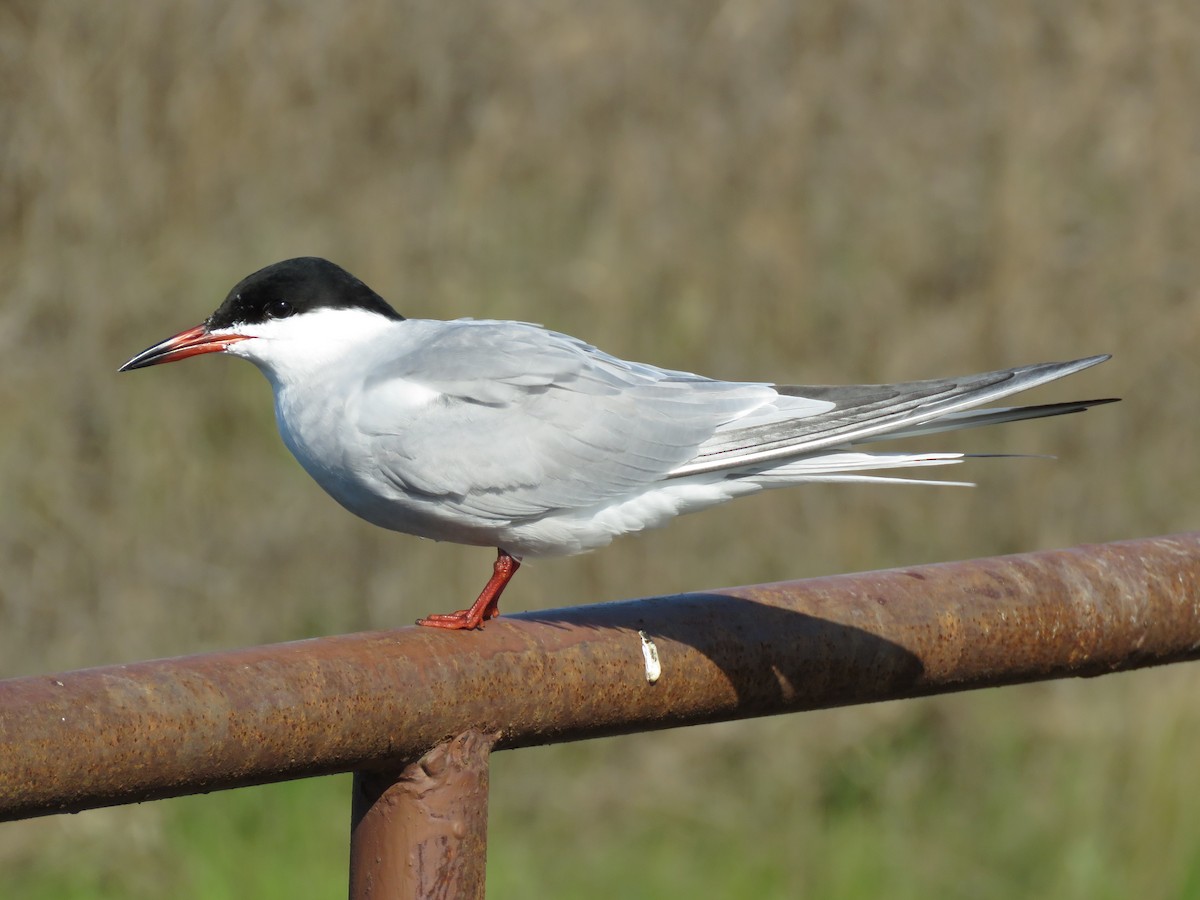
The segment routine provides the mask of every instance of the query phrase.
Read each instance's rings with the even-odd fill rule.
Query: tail
[[[1103,362],[1111,357],[1102,355],[1067,362],[1038,364],[965,377],[882,385],[821,386],[778,386],[777,417],[766,423],[740,427],[736,421],[717,431],[692,460],[670,473],[673,478],[718,471],[760,482],[817,480],[826,481],[906,481],[910,479],[855,474],[866,470],[952,464],[963,460],[963,454],[945,453],[919,454],[850,452],[849,448],[864,443],[1079,412],[1114,400],[1110,398],[1031,406],[976,409],[979,405],[1062,378]],[[812,414],[813,401],[824,401],[824,411]],[[788,417],[790,405],[804,411]]]

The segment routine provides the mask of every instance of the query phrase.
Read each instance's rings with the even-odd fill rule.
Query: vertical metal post
[[[418,760],[393,770],[356,772],[354,776],[350,860],[350,900],[423,900],[427,898],[484,898],[485,879],[489,754],[498,736],[471,730],[435,747]]]

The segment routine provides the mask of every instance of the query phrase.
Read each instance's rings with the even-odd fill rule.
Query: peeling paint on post
[[[354,773],[350,861],[350,900],[416,900],[420,898],[484,898],[489,757],[497,736],[468,731],[435,747],[417,761],[401,767]]]

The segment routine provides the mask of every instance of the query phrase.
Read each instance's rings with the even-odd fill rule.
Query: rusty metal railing
[[[487,763],[490,750],[1071,676],[1088,676],[1200,657],[1200,532],[1063,550],[504,616],[477,633],[404,628],[0,682],[0,819],[14,819],[342,771],[355,771],[351,862],[352,896],[393,897],[482,895],[486,827]]]

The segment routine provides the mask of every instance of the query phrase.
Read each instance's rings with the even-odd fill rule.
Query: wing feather
[[[409,320],[404,324],[415,341],[391,363],[375,370],[359,397],[358,426],[372,443],[372,463],[400,492],[427,498],[481,522],[519,522],[563,511],[592,508],[635,495],[663,480],[712,473],[752,477],[806,455],[893,435],[905,436],[1083,409],[1088,402],[974,411],[968,409],[1096,365],[1107,357],[1034,365],[963,377],[887,385],[795,386],[724,382],[618,359],[576,339],[524,323],[463,320],[444,322]]]
[[[835,408],[820,415],[782,421],[760,426],[743,427],[736,423],[719,430],[687,464],[671,472],[672,478],[737,468],[792,457],[835,446],[859,443],[885,436],[894,437],[987,424],[988,412],[954,418],[964,410],[1049,382],[1105,361],[1109,356],[1096,356],[1067,362],[1032,365],[952,379],[939,379],[884,385],[814,386],[779,386],[781,406],[791,397],[829,401]],[[1022,408],[997,411],[995,422],[1075,411],[1090,404],[1061,404],[1024,415]]]
[[[720,426],[774,401],[777,395],[769,385],[727,383],[620,360],[572,338],[525,324],[461,320],[442,324],[417,349],[380,371],[367,386],[360,401],[359,428],[374,441],[374,458],[398,488],[447,500],[482,517],[512,520],[596,505],[644,488],[691,459]],[[405,408],[393,399],[399,389],[412,393],[414,385],[428,402]]]

